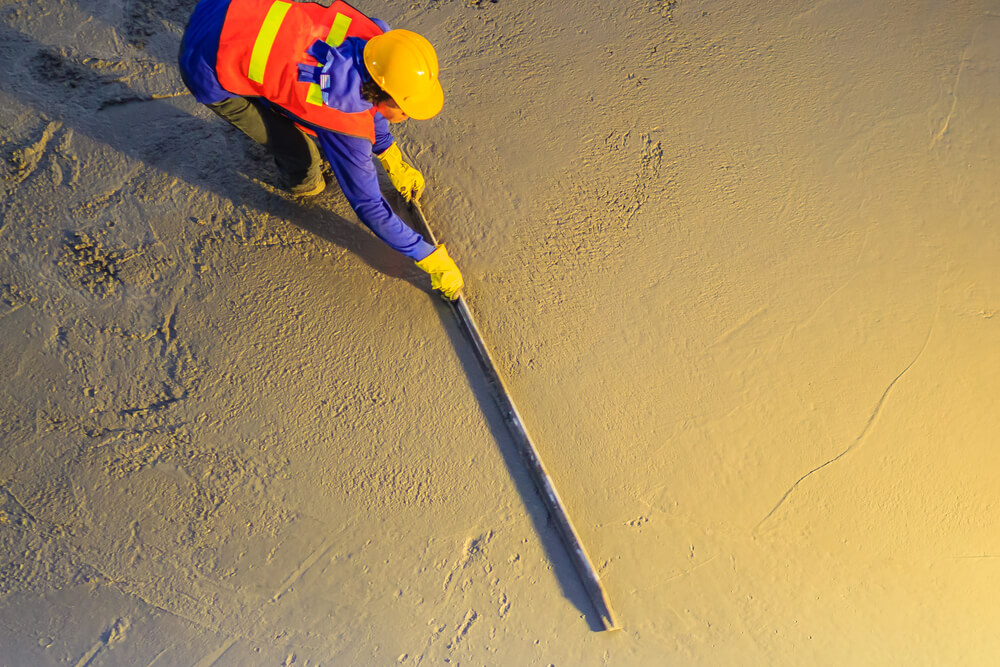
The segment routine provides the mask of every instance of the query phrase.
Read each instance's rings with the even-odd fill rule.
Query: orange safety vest
[[[219,82],[227,91],[240,95],[259,96],[273,102],[300,119],[328,130],[375,141],[374,119],[375,108],[355,113],[343,112],[324,105],[319,85],[298,80],[298,63],[317,64],[316,60],[306,53],[307,49],[319,39],[334,47],[340,46],[348,36],[367,40],[383,32],[371,19],[341,0],[337,0],[329,8],[313,3],[300,3],[281,0],[234,0],[228,9],[221,34],[216,69]]]

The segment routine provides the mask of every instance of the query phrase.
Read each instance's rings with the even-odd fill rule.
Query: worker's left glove
[[[444,245],[437,245],[435,250],[425,258],[416,262],[417,266],[430,275],[432,288],[441,292],[444,297],[450,300],[456,300],[465,284],[461,273],[456,264],[450,257]]]
[[[425,187],[425,181],[420,171],[403,161],[402,154],[396,143],[392,143],[387,150],[377,156],[389,176],[392,183],[399,193],[408,201],[419,199],[420,195]]]

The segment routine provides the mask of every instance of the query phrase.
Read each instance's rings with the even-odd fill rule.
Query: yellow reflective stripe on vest
[[[259,84],[263,83],[266,66],[272,46],[282,23],[287,12],[291,8],[291,3],[278,0],[270,7],[255,41],[252,52],[248,72],[248,78]]]
[[[320,86],[314,83],[310,83],[306,99],[307,103],[321,106],[323,105],[322,92]]]
[[[351,17],[337,13],[325,42],[333,47],[338,47],[343,43],[346,38],[347,32],[352,21]],[[318,84],[310,84],[306,99],[308,103],[316,105],[322,105],[323,103],[321,90]]]
[[[338,47],[344,42],[350,25],[352,21],[351,17],[338,13],[335,17],[334,21],[327,38],[326,43],[334,47]]]

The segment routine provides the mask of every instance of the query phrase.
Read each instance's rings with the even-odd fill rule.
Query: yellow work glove
[[[437,246],[433,252],[423,259],[416,262],[417,266],[430,275],[432,288],[441,292],[443,296],[450,300],[457,299],[464,284],[462,275],[454,261],[450,257],[444,245]]]
[[[402,154],[396,143],[392,143],[387,150],[377,156],[389,176],[392,183],[399,193],[408,201],[419,198],[425,186],[425,181],[420,171],[403,161]]]

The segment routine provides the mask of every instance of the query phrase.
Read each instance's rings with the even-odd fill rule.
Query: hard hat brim
[[[411,96],[405,99],[394,99],[395,102],[407,116],[416,120],[425,120],[431,118],[439,113],[443,107],[444,94],[439,81],[435,78],[426,93],[420,96]]]

